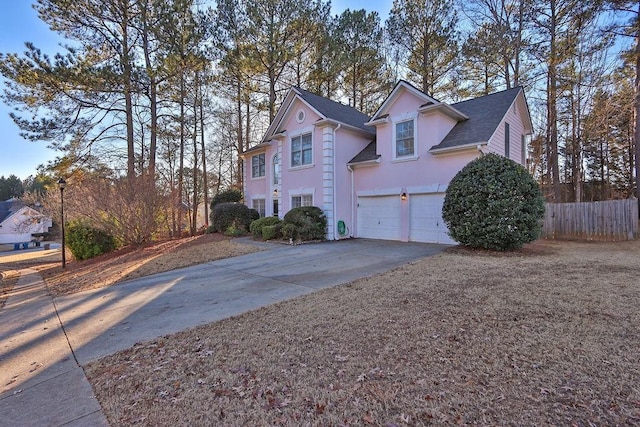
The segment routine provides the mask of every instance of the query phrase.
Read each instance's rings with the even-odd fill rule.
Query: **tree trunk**
[[[239,78],[236,82],[236,96],[237,100],[236,105],[237,121],[238,125],[237,132],[237,152],[238,156],[237,161],[237,173],[236,182],[240,189],[244,188],[243,187],[242,160],[242,154],[244,153],[243,132],[242,102],[242,87]]]
[[[635,23],[636,27],[636,41],[635,52],[636,72],[634,84],[634,121],[635,125],[634,132],[634,144],[635,148],[634,152],[635,162],[635,195],[638,201],[640,214],[640,2],[638,5],[638,10]]]
[[[132,87],[132,67],[129,49],[128,31],[129,29],[129,16],[128,3],[124,1],[121,5],[122,9],[122,23],[120,24],[122,29],[122,61],[123,71],[125,107],[126,121],[127,155],[127,177],[132,180],[135,176],[135,152],[134,139],[133,116]]]
[[[557,69],[558,55],[557,51],[556,38],[557,25],[556,20],[556,0],[550,0],[550,51],[548,65],[548,109],[547,113],[549,150],[548,155],[548,171],[550,180],[552,185],[552,198],[555,203],[561,202],[561,192],[559,176],[558,141],[557,114]]]
[[[182,69],[180,79],[180,137],[179,156],[178,179],[178,191],[177,189],[178,196],[177,203],[178,207],[177,210],[178,236],[182,237],[182,228],[184,212],[183,201],[184,162],[185,138],[185,100],[186,96],[185,91],[185,84],[184,69]]]
[[[514,53],[514,61],[513,84],[515,86],[519,86],[520,82],[520,57],[522,46],[522,35],[524,24],[524,0],[520,0],[519,3],[518,28],[516,35],[516,41]]]
[[[157,145],[157,78],[151,62],[151,57],[149,37],[148,9],[146,1],[142,1],[141,3],[143,28],[142,37],[144,57],[147,76],[149,77],[149,86],[150,118],[151,126],[149,150],[149,161],[147,173],[153,180],[155,176],[155,169]]]
[[[202,189],[204,197],[204,221],[205,229],[208,229],[209,225],[209,199],[208,195],[209,191],[208,184],[208,178],[206,158],[205,141],[204,111],[203,104],[204,92],[202,92],[202,86],[197,89],[201,91],[199,102],[200,129],[201,145],[201,156],[203,179],[203,189]]]
[[[200,85],[199,76],[199,72],[195,72],[194,102],[193,107],[194,117],[193,132],[192,137],[193,157],[192,178],[193,184],[192,193],[193,191],[192,200],[192,209],[191,213],[192,215],[190,232],[191,236],[195,236],[197,231],[197,218],[199,201],[198,190],[199,192],[198,175],[198,162],[199,158],[198,151],[198,117],[197,113],[199,100],[199,89]]]

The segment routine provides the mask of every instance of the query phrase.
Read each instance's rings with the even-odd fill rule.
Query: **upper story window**
[[[281,168],[279,159],[279,155],[276,153],[273,157],[272,161],[273,171],[273,184],[275,185],[279,184],[280,180],[280,174]]]
[[[312,137],[311,133],[307,133],[291,138],[291,167],[297,167],[312,164]]]
[[[252,156],[252,178],[265,177],[265,155],[266,154],[263,153]]]
[[[395,157],[397,158],[415,156],[414,119],[400,122],[395,124]]]

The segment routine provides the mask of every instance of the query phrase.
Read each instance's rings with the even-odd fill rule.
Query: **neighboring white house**
[[[0,202],[0,244],[11,243],[20,243],[29,242],[33,240],[32,234],[48,232],[52,224],[51,218],[26,205],[18,199],[8,199],[10,200]]]

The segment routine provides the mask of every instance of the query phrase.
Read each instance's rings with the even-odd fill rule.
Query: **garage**
[[[358,237],[365,238],[388,240],[401,240],[401,201],[399,196],[396,195],[392,196],[380,196],[358,197],[357,213]]]
[[[444,201],[445,193],[431,193],[429,194],[414,194],[409,197],[410,211],[409,237],[410,241],[435,243],[456,244],[447,234],[447,228],[442,218],[442,208]]]

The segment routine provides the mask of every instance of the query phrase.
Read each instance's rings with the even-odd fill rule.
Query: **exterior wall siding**
[[[523,107],[517,97],[515,102],[509,109],[506,115],[497,128],[494,134],[490,139],[488,146],[488,151],[504,156],[505,154],[505,123],[509,123],[510,131],[510,153],[509,158],[523,165],[522,147],[521,141],[522,135],[526,135],[522,112],[523,114]]]
[[[376,142],[379,161],[348,167],[347,162],[365,148],[371,141],[372,137],[335,124],[316,124],[323,118],[305,103],[294,99],[275,134],[284,131],[284,136],[277,136],[265,150],[266,169],[265,178],[251,179],[250,156],[245,159],[245,201],[251,208],[253,198],[265,198],[266,215],[273,215],[273,201],[277,199],[281,218],[291,209],[292,196],[312,195],[313,204],[324,210],[328,222],[327,239],[358,237],[358,198],[381,196],[399,197],[406,192],[407,198],[400,203],[399,224],[401,240],[409,240],[411,231],[411,196],[442,194],[455,174],[481,153],[474,148],[448,153],[432,154],[429,150],[448,134],[457,122],[438,110],[422,114],[417,111],[425,100],[410,91],[403,89],[385,109],[389,121],[376,126]],[[504,126],[507,121],[510,127],[510,158],[522,164],[521,136],[525,134],[526,105],[522,97],[518,97],[490,139],[485,151],[504,155]],[[395,158],[395,124],[404,120],[414,120],[414,155]],[[307,132],[312,133],[312,164],[291,167],[291,139]],[[273,184],[273,155],[279,153],[281,173],[279,184]],[[341,220],[346,224],[346,232],[340,236],[337,225]],[[416,203],[423,199],[416,197]]]
[[[0,229],[0,243],[15,243],[30,242],[32,238],[31,234],[48,232],[52,224],[51,218],[44,216],[38,212],[28,207],[22,207],[12,215],[6,218],[2,223]],[[37,221],[31,221],[36,217]]]

